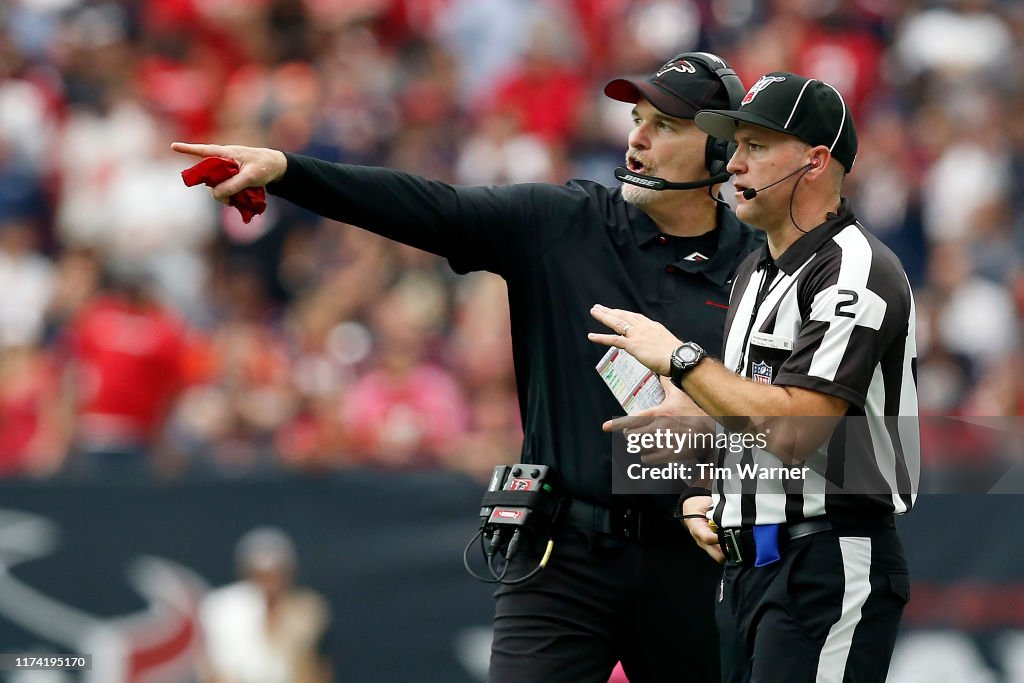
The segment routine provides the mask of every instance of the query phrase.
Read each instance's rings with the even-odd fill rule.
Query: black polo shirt
[[[568,494],[594,503],[611,505],[611,437],[600,430],[603,421],[624,412],[594,369],[605,349],[586,340],[588,332],[605,331],[588,313],[594,303],[636,311],[663,323],[679,337],[695,341],[710,351],[720,349],[732,276],[742,259],[762,242],[757,232],[739,222],[728,208],[719,208],[715,232],[703,237],[679,238],[663,235],[647,215],[623,200],[620,191],[582,180],[563,185],[530,184],[496,187],[453,186],[386,169],[340,165],[289,154],[286,177],[267,188],[273,193],[327,217],[346,222],[447,258],[457,273],[484,270],[500,274],[508,284],[515,369],[524,430],[523,461],[554,465]],[[665,505],[674,506],[675,496],[668,496]]]

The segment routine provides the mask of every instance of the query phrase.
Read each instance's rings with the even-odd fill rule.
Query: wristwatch
[[[678,388],[682,389],[681,385],[684,375],[695,367],[707,354],[702,347],[693,342],[685,342],[674,350],[671,356],[670,367],[670,382]]]

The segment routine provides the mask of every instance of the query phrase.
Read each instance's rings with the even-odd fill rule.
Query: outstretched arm
[[[339,164],[271,149],[229,145],[173,143],[172,150],[198,157],[222,156],[236,161],[240,172],[213,188],[213,196],[222,201],[245,188],[267,186],[268,192],[327,218],[354,225],[393,240],[448,258],[457,272],[488,270],[507,277],[515,270],[530,264],[561,231],[551,228],[565,225],[565,215],[573,211],[580,194],[560,186],[537,184],[500,187],[456,186],[387,168]]]

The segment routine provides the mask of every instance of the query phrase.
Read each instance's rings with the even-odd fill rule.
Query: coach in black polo
[[[661,325],[633,312],[595,305],[594,317],[621,334],[590,335],[592,340],[625,349],[671,381],[723,426],[765,436],[766,443],[717,454],[719,467],[736,473],[745,465],[790,474],[799,467],[802,478],[717,478],[706,483],[714,490],[692,487],[681,501],[683,517],[699,545],[725,565],[717,612],[726,682],[884,681],[908,591],[907,567],[892,516],[911,509],[919,464],[913,297],[898,258],[861,225],[839,192],[856,156],[857,138],[850,112],[840,93],[828,83],[783,72],[766,74],[747,92],[738,110],[701,111],[695,123],[709,134],[739,144],[728,166],[735,175],[738,216],[765,231],[768,244],[741,264],[732,293],[721,362],[707,358],[702,344],[679,339]],[[768,426],[785,424],[774,436]],[[678,391],[668,401],[683,399]]]
[[[607,301],[658,317],[679,334],[713,347],[721,343],[730,283],[738,265],[758,244],[758,239],[718,197],[718,186],[726,177],[724,148],[694,126],[693,117],[700,108],[736,106],[746,90],[722,59],[704,52],[676,55],[647,80],[617,79],[605,86],[607,96],[634,104],[625,165],[633,176],[658,176],[672,182],[708,181],[698,190],[659,192],[641,187],[607,188],[591,181],[487,187],[452,186],[388,169],[335,164],[269,149],[176,143],[173,149],[190,155],[231,157],[242,167],[238,175],[213,189],[222,200],[247,187],[266,185],[272,193],[321,214],[446,257],[456,271],[487,270],[501,275],[508,284],[515,369],[524,428],[523,461],[553,466],[570,501],[547,568],[522,585],[502,586],[496,593],[495,628],[489,681],[516,683],[605,683],[618,659],[633,683],[707,683],[719,680],[717,638],[713,624],[713,596],[719,573],[716,564],[690,542],[686,531],[672,516],[676,500],[612,497],[611,438],[600,429],[602,419],[622,410],[595,370],[603,350],[586,342],[585,333],[598,327],[588,313],[593,301]],[[521,551],[507,575],[521,576],[537,565],[539,555]]]

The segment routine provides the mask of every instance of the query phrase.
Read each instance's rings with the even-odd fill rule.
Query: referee
[[[697,343],[683,342],[659,324],[633,312],[594,306],[593,316],[621,334],[589,335],[594,342],[623,348],[676,385],[724,426],[763,436],[765,442],[717,453],[717,476],[705,488],[693,487],[681,498],[682,513],[697,543],[725,566],[716,609],[725,682],[884,681],[909,589],[907,567],[893,517],[912,508],[919,468],[914,305],[907,278],[897,257],[860,224],[840,192],[857,152],[857,138],[851,114],[841,94],[827,82],[776,71],[762,77],[745,95],[738,110],[700,111],[696,125],[715,137],[739,143],[728,167],[735,175],[738,216],[766,232],[767,244],[741,264],[731,296],[722,361],[711,360]],[[752,470],[789,473],[775,478],[725,476]]]

